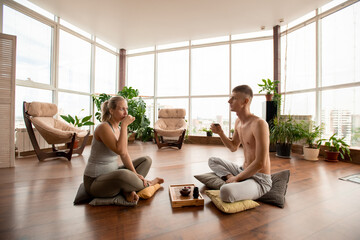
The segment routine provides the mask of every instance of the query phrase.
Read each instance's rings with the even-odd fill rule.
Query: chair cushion
[[[206,190],[205,192],[206,194],[211,200],[219,210],[225,213],[235,213],[254,208],[260,205],[256,202],[252,200],[244,200],[231,203],[223,202],[220,197],[220,190]]]
[[[187,126],[185,120],[183,119],[175,119],[169,118],[170,119],[159,118],[154,125],[154,128],[157,133],[161,136],[172,137],[177,137],[181,135],[186,129]]]
[[[56,105],[56,104],[51,103],[37,102],[32,102],[30,103],[26,103],[26,107],[27,111],[28,114],[34,117],[51,117],[57,114],[58,109]]]
[[[88,132],[87,130],[83,130],[76,128],[65,122],[61,120],[54,119],[53,117],[32,117],[31,120],[33,124],[39,132],[44,139],[50,144],[58,144],[70,142],[74,133],[77,133],[77,138],[81,138],[85,137]]]
[[[164,108],[159,110],[158,118],[185,118],[186,112],[186,110],[181,108]]]

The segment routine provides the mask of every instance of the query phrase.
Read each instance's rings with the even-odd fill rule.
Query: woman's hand
[[[124,120],[123,118],[121,122],[122,126],[124,124],[126,127],[132,123],[135,119],[136,118],[130,115],[126,115],[128,116],[124,117]]]
[[[143,181],[144,185],[144,187],[148,187],[149,186],[148,182],[142,175],[138,174],[136,175]]]
[[[222,132],[223,132],[222,127],[221,128],[220,124],[215,124],[217,123],[213,124],[215,123],[211,124],[210,129],[211,129],[213,133],[218,134]]]

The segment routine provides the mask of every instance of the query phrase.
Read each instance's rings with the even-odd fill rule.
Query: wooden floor
[[[224,214],[217,210],[204,193],[205,187],[192,176],[210,171],[207,165],[207,159],[211,156],[217,156],[242,163],[242,149],[233,154],[222,146],[213,146],[185,144],[182,150],[168,149],[158,150],[155,144],[135,142],[128,147],[133,158],[148,154],[154,161],[148,177],[160,176],[166,179],[164,186],[150,200],[140,200],[137,207],[106,206],[96,207],[88,205],[72,205],[78,187],[82,180],[82,176],[90,150],[87,146],[83,156],[74,157],[71,162],[63,159],[57,159],[40,162],[34,157],[16,159],[16,167],[11,169],[0,169],[0,239],[150,239],[348,239],[360,239],[360,184],[338,180],[337,178],[360,172],[360,165],[341,162],[331,163],[323,161],[313,162],[302,160],[300,156],[295,156],[291,159],[279,159],[272,154],[272,173],[286,168],[292,170],[286,198],[286,204],[284,209],[262,203],[258,208],[235,214]],[[168,190],[168,185],[180,183],[193,183],[199,187],[205,198],[205,207],[171,208]]]

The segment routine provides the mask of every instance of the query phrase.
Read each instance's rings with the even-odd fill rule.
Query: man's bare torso
[[[240,121],[236,121],[237,126],[236,124],[235,128],[238,134],[240,142],[241,143],[243,147],[245,160],[243,166],[244,170],[245,169],[255,160],[256,156],[256,148],[262,146],[256,146],[256,140],[254,134],[255,129],[257,126],[259,121],[265,121],[257,116],[253,116],[251,120],[244,124],[240,124],[242,123]],[[266,162],[268,163],[259,171],[261,173],[270,174],[270,162],[269,155],[266,157],[268,158]]]

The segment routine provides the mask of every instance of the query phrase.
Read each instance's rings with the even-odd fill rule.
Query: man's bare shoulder
[[[267,122],[263,119],[259,117],[255,116],[252,122],[251,127],[253,130],[258,131],[269,131],[269,127]]]

